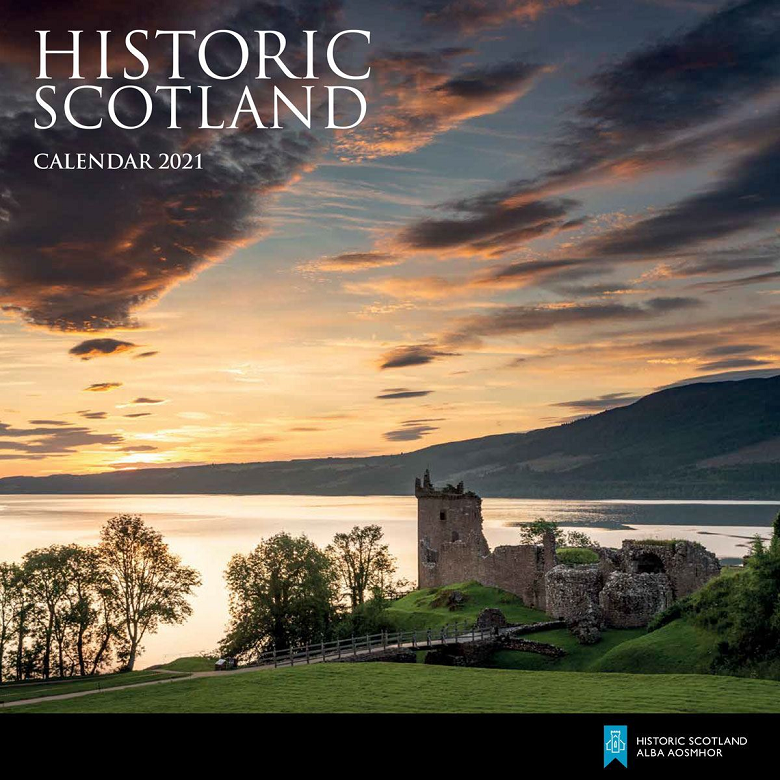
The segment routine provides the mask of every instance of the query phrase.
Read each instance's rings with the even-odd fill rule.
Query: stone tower
[[[476,493],[465,491],[462,481],[456,486],[448,485],[441,489],[436,489],[431,482],[430,473],[426,469],[423,479],[417,478],[415,482],[415,494],[418,500],[418,579],[420,588],[435,587],[469,578],[468,574],[473,571],[473,561],[464,559],[486,556],[491,552],[482,531],[481,499]],[[451,548],[452,543],[462,542],[462,554],[451,564],[440,557],[440,551]],[[459,561],[464,566],[459,570],[457,566]]]
[[[529,606],[545,609],[545,588],[544,573],[556,565],[555,541],[551,533],[541,545],[504,545],[491,550],[483,533],[482,524],[481,499],[476,493],[464,490],[463,482],[438,489],[431,482],[430,473],[426,470],[423,478],[415,480],[415,492],[418,502],[418,580],[420,588],[438,587],[473,580],[487,586],[497,587],[517,595]]]

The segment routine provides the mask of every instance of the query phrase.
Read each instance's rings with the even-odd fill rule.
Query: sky
[[[98,0],[51,4],[33,0],[5,8],[0,41],[0,475],[78,473],[155,466],[395,453],[459,439],[545,427],[626,404],[656,389],[692,379],[767,375],[780,366],[778,228],[780,209],[780,1],[726,3],[694,0],[422,0],[275,2],[162,0],[140,10]],[[370,80],[349,82],[366,92],[366,119],[353,130],[306,129],[292,120],[282,129],[170,130],[161,112],[141,130],[80,130],[60,121],[52,130],[36,129],[37,29],[49,29],[56,43],[71,29],[85,30],[84,70],[95,70],[94,31],[138,29],[285,31],[292,63],[300,64],[302,31],[371,30],[371,43],[349,41],[340,55],[357,72],[371,65]],[[203,153],[203,171],[38,171],[31,163],[35,152],[187,152]],[[246,80],[213,82],[214,114],[231,116]],[[165,83],[165,52],[151,46],[148,83]],[[200,82],[186,43],[182,54],[188,83]],[[73,84],[55,64],[53,82],[63,95]],[[84,98],[83,116],[105,114],[103,103]],[[302,86],[281,76],[271,81],[295,96]],[[237,52],[228,47],[213,50],[228,65]],[[119,49],[111,51],[110,67],[128,64]]]

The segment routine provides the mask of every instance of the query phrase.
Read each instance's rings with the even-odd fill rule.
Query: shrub
[[[599,556],[594,550],[587,548],[577,548],[570,547],[566,548],[559,548],[557,551],[558,562],[570,566],[597,563],[599,560]]]

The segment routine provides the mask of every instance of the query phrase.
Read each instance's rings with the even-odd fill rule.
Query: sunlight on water
[[[166,627],[146,640],[141,667],[215,648],[227,619],[227,600],[221,575],[231,554],[249,551],[262,538],[283,530],[296,534],[306,533],[315,543],[325,546],[336,532],[349,530],[352,526],[373,523],[383,526],[386,540],[399,562],[399,576],[416,579],[416,500],[412,497],[219,496],[207,495],[156,496],[132,495],[128,496],[3,496],[0,500],[0,560],[18,560],[27,550],[56,543],[94,544],[97,540],[100,527],[107,518],[123,512],[140,514],[164,535],[172,550],[201,572],[204,581],[194,602],[194,615],[184,626]],[[485,534],[492,546],[518,543],[517,525],[542,517],[568,527],[581,527],[600,544],[618,547],[624,538],[684,538],[699,541],[721,557],[741,557],[750,538],[757,533],[766,536],[780,504],[767,502],[639,502],[484,499]]]

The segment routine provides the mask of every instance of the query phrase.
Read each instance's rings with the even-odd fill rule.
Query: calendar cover
[[[579,766],[748,765],[772,744],[759,732],[780,713],[780,135],[780,2],[774,0],[302,0],[4,0],[0,19],[0,704],[10,725],[27,713],[87,714],[238,713],[273,730],[280,713],[361,716],[364,727],[394,713],[484,728],[487,714],[505,715],[535,748],[555,754],[564,728]]]

